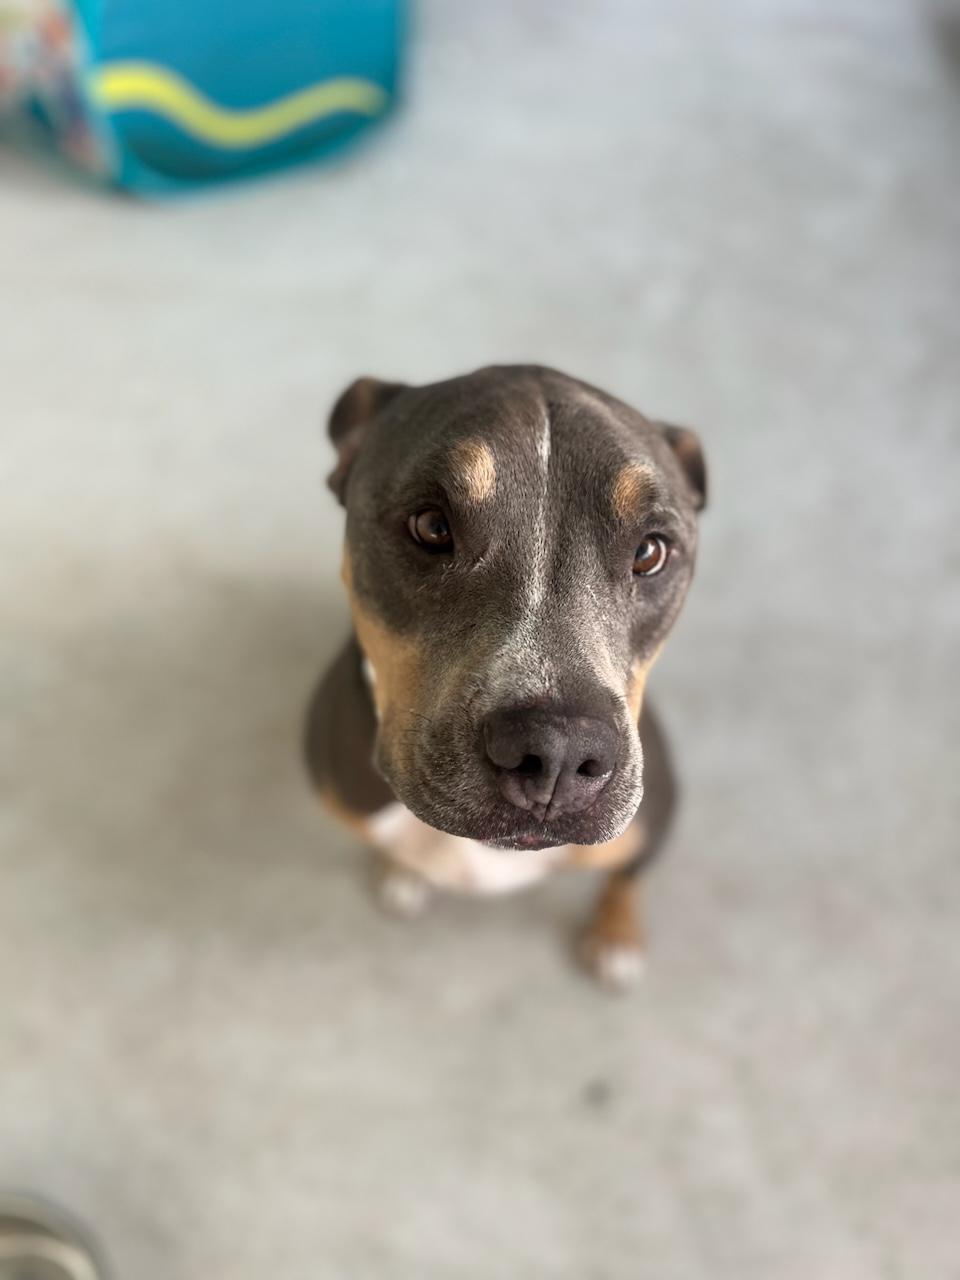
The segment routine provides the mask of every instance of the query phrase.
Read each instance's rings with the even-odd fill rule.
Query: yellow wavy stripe
[[[188,133],[224,148],[245,148],[271,142],[300,127],[334,113],[349,112],[372,116],[384,110],[388,95],[381,86],[361,78],[340,77],[300,90],[265,106],[241,111],[225,108],[212,101],[177,74],[159,65],[143,62],[124,62],[105,65],[91,76],[90,90],[96,101],[108,110],[143,109],[167,117]]]

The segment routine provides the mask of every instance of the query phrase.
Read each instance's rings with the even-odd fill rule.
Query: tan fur
[[[646,683],[649,673],[657,661],[663,648],[664,642],[662,641],[649,657],[643,660],[636,658],[632,665],[626,693],[627,702],[635,723],[639,723]]]
[[[420,652],[418,646],[393,632],[360,606],[353,597],[352,610],[355,629],[361,649],[373,668],[374,678],[372,693],[378,714],[384,725],[395,716],[406,718],[422,701],[420,694],[423,683]]]
[[[353,589],[349,550],[345,547],[341,574],[348,596],[358,643],[373,670],[372,694],[378,715],[384,727],[404,721],[422,702],[421,692],[424,682],[421,654],[417,644],[391,630],[362,606]],[[393,731],[390,736],[395,739],[402,736]]]
[[[635,886],[630,878],[615,874],[608,879],[581,942],[580,953],[582,961],[591,975],[609,990],[622,992],[631,987],[643,971],[643,939],[635,897]]]
[[[348,808],[333,789],[329,786],[320,786],[319,791],[320,799],[332,816],[356,834],[368,842],[370,838],[370,830],[367,821],[361,816]]]
[[[453,452],[452,461],[454,469],[460,480],[460,486],[467,500],[475,504],[483,503],[494,493],[496,485],[496,468],[494,456],[489,446],[481,440],[468,439],[458,443]]]
[[[615,479],[611,493],[611,500],[615,514],[623,521],[628,522],[635,517],[641,501],[651,482],[652,476],[650,467],[631,461],[623,466]]]
[[[622,875],[612,875],[605,884],[596,905],[585,939],[586,945],[600,951],[615,949],[640,950],[644,943],[637,901],[637,885],[633,879]]]
[[[635,659],[632,665],[626,693],[627,703],[630,709],[633,723],[638,724],[639,722],[647,677],[654,660],[643,664],[639,659]]]

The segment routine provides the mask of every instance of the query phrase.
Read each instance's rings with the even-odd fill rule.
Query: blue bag
[[[0,0],[0,110],[32,138],[41,138],[75,164],[109,182],[143,192],[204,183],[270,169],[331,150],[386,113],[395,98],[403,25],[403,0],[197,0]]]

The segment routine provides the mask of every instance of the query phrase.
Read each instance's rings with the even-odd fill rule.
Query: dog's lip
[[[489,847],[516,852],[520,854],[554,848],[560,848],[575,844],[588,844],[601,842],[606,838],[599,827],[594,824],[577,824],[573,826],[567,823],[551,824],[540,823],[530,826],[514,826],[489,835],[477,834],[469,837]]]
[[[461,810],[456,821],[451,821],[452,798],[436,786],[435,780],[428,769],[416,766],[405,778],[386,776],[397,798],[428,826],[489,847],[521,855],[564,846],[601,843],[619,833],[603,834],[610,823],[610,813],[604,814],[602,799],[581,813],[559,815],[551,821],[539,820],[534,813],[507,806],[498,793],[489,796],[487,804],[473,808],[468,823],[460,820],[465,816]],[[614,774],[615,779],[620,773],[619,767]],[[603,791],[609,794],[609,785]]]
[[[424,789],[413,795],[398,794],[398,798],[428,826],[495,849],[516,852],[520,855],[575,843],[590,843],[590,834],[585,830],[571,831],[567,822],[561,820],[556,824],[545,824],[517,810],[512,810],[512,820],[504,821],[508,816],[503,810],[478,816],[476,821],[468,824],[448,824],[437,808],[435,796]]]
[[[531,834],[527,835],[522,835],[517,838],[516,843],[517,847],[524,849],[538,849],[544,847],[543,839],[538,835]]]
[[[558,844],[557,839],[548,835],[530,833],[487,842],[497,849],[529,852],[562,846]]]

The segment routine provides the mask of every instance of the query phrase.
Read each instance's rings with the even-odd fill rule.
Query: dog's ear
[[[331,412],[328,425],[328,434],[337,450],[338,458],[336,466],[328,478],[328,485],[342,504],[349,470],[359,451],[369,423],[399,394],[406,389],[406,384],[386,382],[370,377],[359,377],[339,397]]]
[[[660,428],[678,460],[690,487],[694,498],[695,510],[700,511],[705,507],[707,498],[707,483],[706,466],[701,445],[697,434],[690,429],[661,422],[656,424]]]

